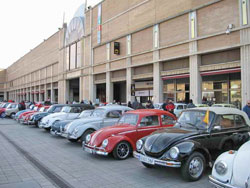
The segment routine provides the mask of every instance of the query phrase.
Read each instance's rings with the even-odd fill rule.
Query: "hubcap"
[[[200,177],[201,173],[202,175],[203,169],[203,162],[201,158],[199,157],[194,157],[191,161],[189,165],[189,172],[192,177],[196,178]]]
[[[129,147],[126,143],[123,143],[119,144],[117,149],[117,153],[120,158],[126,158],[128,156],[129,152]]]

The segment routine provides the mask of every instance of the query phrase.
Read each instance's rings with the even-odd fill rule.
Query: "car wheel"
[[[50,131],[51,128],[49,127],[43,128],[47,131]]]
[[[154,168],[154,166],[146,163],[144,162],[140,162],[147,168]]]
[[[129,143],[125,141],[121,141],[123,142],[118,143],[113,151],[113,155],[115,159],[122,160],[127,159],[131,153],[132,151],[132,149]]]
[[[14,119],[15,113],[11,113],[10,116],[13,120]]]
[[[198,152],[193,152],[195,153],[191,154],[181,167],[181,170],[182,176],[185,180],[190,181],[196,181],[200,179],[201,178],[206,167],[206,162],[205,158],[202,154]]]
[[[85,131],[81,137],[80,141],[82,142],[87,140],[86,139],[86,138],[88,134],[91,134],[96,130],[90,129],[86,131]]]

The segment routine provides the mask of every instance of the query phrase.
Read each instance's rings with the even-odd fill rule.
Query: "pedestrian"
[[[92,105],[93,105],[92,101],[90,99],[89,104]]]
[[[166,110],[174,115],[175,115],[174,112],[175,106],[173,102],[171,101],[173,100],[169,100],[167,105],[166,106]]]
[[[154,107],[151,100],[148,100],[147,105],[146,103],[146,108],[149,109],[153,109]]]
[[[194,100],[190,99],[188,104],[187,107],[188,108],[195,108],[196,107],[193,103],[193,101]]]
[[[249,119],[250,119],[250,100],[248,100],[246,105],[244,106],[243,111],[247,114]]]
[[[130,100],[128,103],[128,107],[132,108],[132,105]]]
[[[134,109],[138,109],[139,105],[139,104],[136,98],[135,99],[135,100],[132,104],[132,108]]]
[[[167,111],[166,107],[169,102],[169,100],[168,98],[164,104],[163,102],[162,109],[165,111]]]
[[[69,104],[69,101],[66,101],[66,104]]]

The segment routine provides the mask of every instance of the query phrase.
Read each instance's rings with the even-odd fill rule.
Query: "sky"
[[[6,68],[23,56],[42,42],[43,40],[48,38],[56,32],[58,31],[58,28],[62,27],[63,19],[63,15],[65,12],[65,22],[69,23],[79,6],[86,2],[83,0],[18,0],[9,0],[5,1],[1,1],[0,6],[0,68]],[[102,0],[87,0],[87,6],[93,6]]]

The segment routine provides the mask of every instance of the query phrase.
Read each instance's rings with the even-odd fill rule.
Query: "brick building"
[[[79,101],[83,99],[89,99],[95,102],[110,102],[114,100],[124,102],[133,101],[135,97],[143,103],[149,99],[155,102],[161,102],[167,98],[170,98],[177,102],[187,102],[190,98],[196,103],[201,103],[202,99],[219,103],[233,103],[240,107],[240,103],[245,104],[246,100],[250,98],[250,69],[249,61],[250,57],[250,27],[249,0],[180,0],[176,1],[166,0],[105,0],[83,12],[83,16],[73,18],[69,24],[64,26],[56,33],[9,67],[6,71],[5,98],[17,100],[30,100],[39,101],[49,99],[62,103],[66,101]]]

